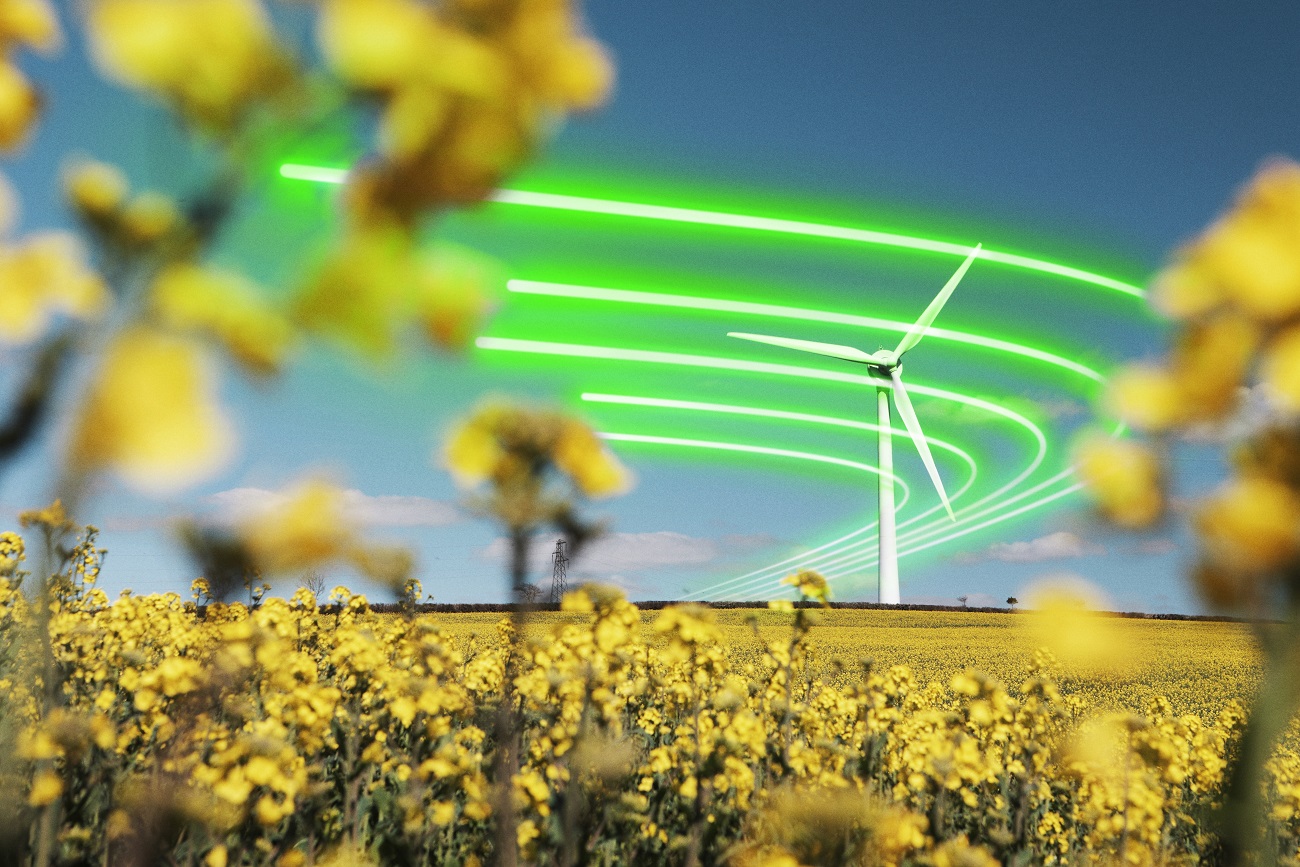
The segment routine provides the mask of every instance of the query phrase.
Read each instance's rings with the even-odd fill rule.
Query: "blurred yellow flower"
[[[276,38],[265,10],[259,0],[93,0],[89,6],[89,27],[94,55],[104,71],[128,85],[155,93],[175,105],[182,114],[201,125],[221,129],[231,126],[252,102],[282,89],[290,77],[289,57]]]
[[[50,0],[0,0],[0,43],[22,43],[43,52],[49,53],[60,47],[61,37],[57,16]]]
[[[444,462],[458,483],[467,487],[476,485],[488,478],[505,454],[498,441],[495,429],[496,411],[484,409],[477,412],[467,421],[452,431],[444,449]]]
[[[161,321],[174,328],[209,333],[236,359],[252,372],[265,375],[278,371],[294,339],[293,329],[288,320],[263,300],[258,289],[239,273],[188,263],[179,263],[167,267],[159,273],[151,289],[151,302]]]
[[[355,543],[354,531],[346,521],[342,490],[315,479],[289,493],[284,502],[249,519],[243,526],[243,537],[258,563],[269,572],[304,570],[347,555]]]
[[[1236,314],[1220,313],[1183,328],[1171,356],[1168,369],[1176,378],[1182,399],[1181,414],[1188,419],[1211,419],[1223,416],[1235,407],[1239,391],[1252,364],[1260,339],[1259,330],[1248,318]]]
[[[1269,386],[1271,396],[1283,407],[1291,411],[1300,410],[1300,326],[1291,326],[1274,336],[1267,347],[1261,371],[1261,380]]]
[[[233,437],[228,422],[216,402],[214,379],[198,348],[188,340],[141,326],[123,332],[112,342],[92,382],[73,429],[69,457],[82,470],[112,469],[134,486],[154,490],[174,489],[205,477],[216,471],[230,454]]]
[[[1107,395],[1112,413],[1135,429],[1151,432],[1163,431],[1178,423],[1184,413],[1182,396],[1176,379],[1168,371],[1148,365],[1126,367],[1110,381]]]
[[[628,472],[609,450],[604,447],[595,433],[585,422],[572,418],[566,418],[561,421],[559,436],[554,446],[553,458],[557,467],[571,477],[577,486],[586,496],[599,497],[615,495],[625,492],[631,486],[631,478]]]
[[[786,577],[781,583],[793,586],[801,595],[824,604],[828,603],[830,595],[830,589],[826,579],[818,572],[811,570],[804,570]]]
[[[1083,439],[1075,450],[1074,463],[1077,474],[1103,514],[1123,526],[1148,527],[1162,516],[1164,506],[1160,467],[1155,455],[1147,446],[1128,440],[1115,439],[1102,434],[1094,434]]]
[[[1056,575],[1038,580],[1019,595],[1031,610],[1027,612],[1023,621],[1027,640],[1033,648],[1046,647],[1063,664],[1074,673],[1113,670],[1123,662],[1124,642],[1116,629],[1114,618],[1099,612],[1106,604],[1105,597],[1098,588],[1081,578],[1071,575]]]
[[[1211,228],[1199,242],[1203,255],[1223,285],[1229,298],[1244,311],[1263,320],[1278,321],[1300,312],[1300,165],[1284,160],[1276,160],[1265,164],[1243,192],[1233,209]]]
[[[41,99],[23,74],[13,63],[0,60],[0,149],[11,150],[23,144],[40,110]]]
[[[58,233],[34,236],[18,247],[0,247],[0,342],[25,344],[44,334],[53,316],[61,313],[83,318],[97,317],[108,307],[110,296],[104,283],[86,264],[81,246],[72,235]]]
[[[413,76],[431,51],[436,51],[434,20],[429,7],[412,0],[325,0],[322,5],[318,28],[318,41],[327,60],[339,76],[351,86],[364,89],[385,89],[396,88]]]
[[[128,193],[128,183],[122,171],[111,164],[85,159],[69,165],[64,172],[63,182],[66,196],[75,208],[91,221],[101,221],[113,214],[123,206]]]
[[[465,249],[448,245],[440,245],[421,259],[416,290],[417,316],[427,335],[434,344],[447,349],[460,350],[468,346],[481,328],[493,306],[491,287],[500,281],[491,263]]]
[[[385,358],[394,351],[398,328],[412,311],[412,287],[418,281],[409,238],[397,228],[390,226],[373,226],[347,234],[299,293],[294,306],[296,317],[308,329],[331,337],[375,359]]]
[[[147,246],[165,237],[184,224],[184,219],[176,205],[168,196],[154,192],[144,192],[128,200],[121,213],[121,226],[126,242],[140,246]]]
[[[1300,550],[1300,497],[1288,485],[1269,479],[1251,476],[1235,479],[1199,506],[1196,519],[1198,530],[1213,561],[1235,571],[1258,572],[1276,569],[1294,561]]]
[[[47,769],[37,772],[28,795],[28,804],[35,807],[42,807],[52,803],[60,797],[63,791],[63,783],[58,774],[52,770]]]

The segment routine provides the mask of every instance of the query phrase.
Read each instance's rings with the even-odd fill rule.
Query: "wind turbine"
[[[879,601],[883,604],[898,604],[900,600],[898,579],[892,441],[890,422],[889,397],[891,390],[900,416],[917,450],[950,518],[956,520],[927,443],[901,378],[903,356],[919,343],[981,250],[983,244],[977,244],[945,285],[903,337],[893,351],[882,349],[870,354],[855,348],[819,342],[746,333],[730,332],[727,336],[785,347],[867,365],[871,372],[887,377],[892,382],[877,386],[879,469]]]

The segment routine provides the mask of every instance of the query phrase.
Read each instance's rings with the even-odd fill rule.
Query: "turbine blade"
[[[895,367],[890,371],[893,382],[893,397],[901,418],[918,451],[928,473],[950,518],[956,520],[929,448],[907,393],[903,385],[899,368]]]
[[[819,342],[745,333],[730,332],[727,336],[746,340],[774,345],[860,363],[867,363],[872,359],[870,354],[855,348]]]
[[[982,244],[977,244],[938,294],[904,336],[894,351],[895,357],[900,358],[918,343],[935,319],[962,278],[982,249]]]

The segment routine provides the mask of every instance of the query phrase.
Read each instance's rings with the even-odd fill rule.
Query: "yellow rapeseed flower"
[[[159,273],[151,289],[151,302],[160,319],[171,327],[210,334],[237,360],[254,373],[269,374],[279,369],[295,337],[289,321],[264,301],[259,291],[251,282],[238,273],[190,263],[171,265]]]
[[[83,470],[112,469],[132,485],[147,489],[172,489],[200,479],[219,469],[231,450],[232,436],[229,425],[215,401],[213,378],[197,347],[187,340],[141,326],[122,332],[110,346],[88,392],[73,431],[70,458]]]
[[[60,47],[61,37],[57,16],[50,0],[3,0],[0,4],[0,42],[24,44],[40,51],[48,53]]]
[[[110,164],[91,160],[76,161],[64,170],[63,184],[66,196],[75,209],[91,220],[102,220],[119,210],[125,203],[129,188],[125,175],[117,167]]]
[[[243,537],[258,563],[269,572],[303,570],[346,556],[355,544],[355,532],[346,520],[342,490],[323,481],[313,480],[290,492],[284,502],[246,521],[243,527]]]
[[[1196,520],[1201,537],[1213,560],[1230,569],[1252,572],[1261,572],[1279,568],[1295,560],[1300,550],[1300,497],[1287,485],[1263,477],[1246,477],[1233,480],[1199,507]]]
[[[59,775],[52,770],[46,769],[38,772],[34,777],[27,801],[29,805],[36,807],[42,807],[52,803],[60,797],[63,791],[63,782]]]
[[[1155,455],[1147,446],[1128,440],[1113,439],[1100,433],[1085,438],[1075,450],[1074,461],[1077,474],[1103,514],[1121,525],[1132,527],[1146,527],[1159,519],[1164,509],[1160,467]]]
[[[64,314],[87,319],[97,317],[107,308],[110,298],[106,285],[86,264],[82,247],[71,234],[51,233],[32,237],[17,247],[0,247],[0,343],[27,344],[43,335],[55,315]]]
[[[18,68],[11,62],[0,60],[0,149],[13,150],[24,142],[40,110],[41,101],[35,90]]]
[[[153,93],[174,104],[183,115],[200,125],[222,129],[234,124],[253,101],[281,90],[289,76],[288,56],[275,37],[266,11],[259,0],[93,0],[89,6],[89,29],[96,60],[106,72],[126,84]]]
[[[630,485],[630,474],[601,442],[594,432],[586,423],[574,418],[566,418],[561,421],[560,432],[554,446],[553,457],[555,464],[573,480],[578,489],[588,496],[597,497],[611,496],[626,491]]]

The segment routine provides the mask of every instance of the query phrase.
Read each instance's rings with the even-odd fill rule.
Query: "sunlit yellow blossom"
[[[327,0],[322,5],[318,31],[319,42],[327,59],[338,74],[352,86],[369,89],[394,88],[415,74],[430,51],[436,51],[435,45],[430,44],[430,38],[436,36],[433,18],[428,7],[412,0]]]
[[[27,800],[31,806],[40,807],[50,804],[59,798],[63,791],[63,783],[58,774],[49,769],[38,772],[33,781]]]
[[[225,845],[219,844],[208,851],[204,858],[204,862],[205,867],[226,867],[228,860],[228,851]]]
[[[1300,497],[1287,485],[1265,478],[1247,477],[1234,480],[1203,504],[1197,514],[1198,529],[1211,557],[1228,568],[1254,572],[1276,569],[1294,560],[1300,550]]]
[[[1,0],[0,5],[0,41],[7,43],[21,43],[47,53],[60,47],[61,37],[57,16],[50,0]]]
[[[352,548],[355,540],[353,531],[346,520],[342,490],[321,481],[311,481],[288,494],[284,502],[250,519],[244,527],[245,540],[256,558],[269,572],[307,569],[346,555]]]
[[[40,110],[41,102],[36,91],[13,63],[0,60],[0,149],[12,150],[24,142]]]
[[[72,529],[75,525],[66,512],[61,499],[56,499],[48,506],[39,509],[27,510],[19,514],[19,522],[23,527],[38,526],[47,528],[57,534]]]
[[[76,209],[92,220],[101,220],[121,208],[125,202],[128,191],[128,183],[120,169],[110,164],[94,161],[78,161],[67,168],[64,173],[64,186],[67,197]]]
[[[86,264],[81,246],[73,236],[55,233],[35,236],[16,247],[0,247],[0,343],[28,343],[43,335],[56,314],[65,314],[81,318],[95,318],[105,310],[109,302],[108,290],[102,281]]]
[[[1132,527],[1148,526],[1161,516],[1164,506],[1160,467],[1153,452],[1147,447],[1129,440],[1115,439],[1098,434],[1084,439],[1075,450],[1074,460],[1076,472],[1102,512],[1117,523]]]
[[[89,390],[73,434],[69,457],[82,469],[112,469],[133,485],[147,489],[173,489],[206,476],[218,469],[230,452],[232,437],[228,424],[215,402],[213,378],[197,348],[189,341],[139,326],[122,333],[112,342]]]
[[[164,269],[153,284],[151,300],[161,320],[176,328],[193,330],[212,335],[234,357],[255,373],[265,374],[277,372],[295,336],[288,320],[270,307],[250,281],[237,273],[191,264],[177,264]]]
[[[1108,396],[1112,411],[1121,419],[1138,430],[1156,432],[1163,431],[1180,421],[1184,414],[1183,398],[1176,378],[1166,371],[1150,366],[1125,367],[1109,384]]]
[[[782,580],[783,584],[791,585],[802,595],[816,601],[824,603],[828,602],[830,594],[830,588],[825,578],[818,572],[811,570],[805,570],[793,574]]]
[[[1111,669],[1121,661],[1123,644],[1116,633],[1113,619],[1099,612],[1105,605],[1105,598],[1098,589],[1084,580],[1072,575],[1059,575],[1039,579],[1021,595],[1032,610],[1025,617],[1030,645],[1047,647],[1057,659],[1073,671],[1094,671]]]
[[[471,343],[493,306],[492,287],[497,282],[493,267],[483,259],[457,247],[442,244],[425,257],[421,264],[416,292],[417,314],[427,336],[438,346],[454,350],[463,349]]]
[[[126,84],[152,92],[175,104],[186,117],[206,126],[225,128],[234,122],[252,101],[282,89],[288,75],[286,54],[274,36],[265,10],[258,0],[93,0],[89,8],[89,27],[96,58],[103,69]]]
[[[1300,200],[1300,165],[1286,160],[1274,160],[1264,165],[1242,193],[1232,209],[1226,214],[1196,242],[1197,254],[1230,299],[1246,313],[1263,320],[1276,321],[1300,312]]]
[[[162,194],[154,192],[143,192],[127,202],[120,215],[122,229],[126,240],[130,243],[142,246],[147,246],[166,236],[183,224],[184,219],[172,199]]]
[[[1292,326],[1276,335],[1269,344],[1263,363],[1262,380],[1270,387],[1270,394],[1284,407],[1290,410],[1300,409],[1300,326]]]
[[[617,460],[603,445],[589,426],[577,419],[567,418],[561,422],[560,434],[555,444],[553,454],[556,465],[571,477],[582,492],[588,496],[599,497],[617,494],[626,490],[630,483],[629,474]]]

